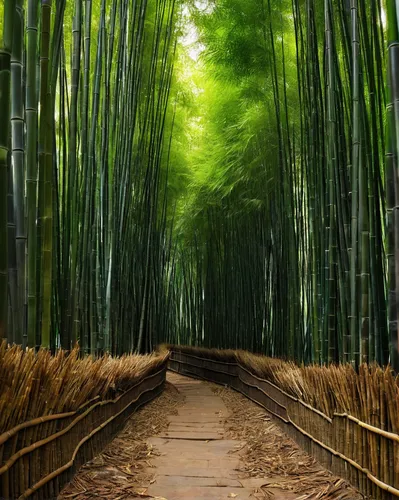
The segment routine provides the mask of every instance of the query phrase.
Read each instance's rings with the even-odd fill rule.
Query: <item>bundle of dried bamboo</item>
[[[399,457],[398,452],[399,434],[399,383],[390,367],[382,368],[375,364],[363,364],[356,370],[350,365],[299,366],[290,362],[265,357],[241,351],[223,353],[210,350],[172,346],[171,367],[181,373],[199,377],[232,387],[259,404],[276,417],[285,432],[296,440],[301,447],[334,473],[346,479],[367,497],[379,500],[389,500],[399,497]]]
[[[182,352],[199,357],[233,363],[238,363],[253,374],[274,384],[287,393],[301,400],[330,417],[337,413],[346,413],[376,427],[396,433],[399,429],[399,378],[395,376],[390,367],[383,368],[375,364],[362,364],[357,371],[350,364],[332,365],[319,365],[299,366],[292,362],[267,357],[243,351],[208,349],[178,346],[173,346],[173,350]]]
[[[105,356],[96,359],[91,356],[80,357],[78,347],[69,352],[61,350],[54,355],[43,348],[36,353],[32,349],[24,350],[17,345],[9,346],[4,340],[0,345],[0,434],[21,423],[42,416],[74,411],[87,402],[96,399],[112,399],[116,393],[125,391],[144,377],[157,370],[165,359],[166,353],[141,356],[135,355],[124,355],[120,357]]]

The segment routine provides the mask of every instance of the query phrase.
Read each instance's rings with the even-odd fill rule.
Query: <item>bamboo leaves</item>
[[[195,2],[131,0],[76,0],[72,3],[47,0],[5,0],[0,58],[0,110],[7,118],[0,128],[0,239],[10,243],[0,247],[0,333],[21,344],[71,348],[78,340],[86,353],[152,350],[159,338],[218,347],[241,347],[307,362],[389,362],[397,367],[399,277],[397,258],[399,244],[397,158],[399,144],[397,106],[398,37],[396,3],[387,1],[388,29],[385,33],[381,0],[284,0],[247,3],[242,0],[211,2],[202,10]],[[188,39],[197,32],[201,55],[191,60],[179,35],[187,31]],[[387,43],[389,78],[385,77],[384,47]]]
[[[219,2],[204,14],[193,10],[204,48],[204,72],[210,72],[222,83],[228,74],[240,99],[238,106],[230,100],[237,114],[227,113],[220,98],[219,116],[214,112],[207,122],[220,124],[220,129],[205,145],[204,163],[216,164],[207,179],[209,186],[202,182],[192,199],[188,217],[195,215],[195,222],[177,223],[188,232],[178,236],[202,257],[193,262],[190,250],[182,248],[176,263],[177,278],[179,341],[191,342],[186,331],[192,317],[203,319],[202,331],[193,335],[205,345],[246,348],[308,362],[350,362],[356,365],[374,359],[381,363],[388,362],[388,336],[385,306],[386,294],[384,278],[385,258],[383,209],[385,202],[382,180],[384,176],[382,152],[385,146],[384,75],[382,6],[379,0],[369,2],[317,0],[280,2],[278,8],[271,1],[252,6],[237,2]],[[263,131],[259,123],[249,142],[243,140],[247,132],[237,133],[240,150],[235,150],[234,167],[246,184],[235,182],[227,193],[231,146],[228,130],[244,131],[249,121],[240,120],[241,109],[250,109],[254,103],[267,128]],[[396,244],[391,233],[389,257],[390,295],[395,293],[394,257]],[[396,336],[396,308],[390,305],[391,336]],[[395,198],[391,192],[389,210],[390,232],[393,227]],[[247,193],[260,203],[239,204]],[[254,164],[263,167],[252,178],[247,173]],[[256,101],[256,86],[258,82],[264,98]],[[387,164],[393,169],[394,153],[387,155]],[[238,47],[246,47],[245,66]],[[394,175],[391,171],[389,185],[392,192]],[[221,197],[215,201],[213,191]],[[201,227],[207,217],[206,229]]]

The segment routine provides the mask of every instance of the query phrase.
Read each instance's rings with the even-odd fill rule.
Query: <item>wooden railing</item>
[[[163,389],[166,375],[167,359],[157,371],[144,378],[138,383],[112,400],[100,401],[96,399],[86,403],[76,411],[39,418],[21,424],[0,435],[0,498],[7,499],[20,498],[55,499],[62,488],[72,477],[78,468],[99,453],[113,438],[118,433],[132,413],[161,393]]]
[[[313,456],[326,468],[335,474],[344,478],[369,498],[375,500],[389,500],[399,498],[399,435],[372,426],[350,415],[335,413],[332,418],[282,390],[271,382],[260,378],[251,373],[237,362],[224,362],[197,356],[184,352],[176,351],[172,348],[169,360],[169,369],[185,375],[210,381],[231,387],[263,407],[278,419],[280,426],[308,453]]]

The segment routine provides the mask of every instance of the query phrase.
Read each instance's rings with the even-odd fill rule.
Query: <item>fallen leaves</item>
[[[265,484],[253,493],[254,498],[263,498],[270,499],[274,498],[273,489],[287,491],[287,497],[298,500],[337,499],[359,500],[363,498],[361,494],[352,489],[347,482],[333,475],[322,467],[315,459],[303,452],[293,440],[286,436],[272,418],[265,411],[259,412],[259,407],[240,394],[228,389],[214,386],[213,390],[221,397],[230,411],[230,415],[225,422],[225,428],[230,438],[246,441],[247,445],[240,449],[236,449],[232,453],[238,453],[245,464],[238,470],[247,477],[265,478]]]
[[[167,384],[161,396],[147,405],[131,417],[123,431],[107,446],[103,452],[81,468],[77,474],[59,495],[58,500],[74,499],[79,500],[99,499],[116,500],[129,500],[135,498],[150,498],[156,500],[168,500],[162,497],[154,497],[147,494],[148,486],[154,482],[153,475],[145,472],[150,466],[149,459],[160,454],[153,447],[146,443],[146,438],[161,431],[166,428],[168,424],[167,415],[177,414],[177,407],[182,403],[183,398],[177,391],[173,390],[171,384]]]

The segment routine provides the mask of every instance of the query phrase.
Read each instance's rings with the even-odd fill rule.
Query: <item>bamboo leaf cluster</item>
[[[397,18],[395,2],[345,0],[241,1],[209,2],[207,9],[192,7],[192,15],[203,49],[201,56],[202,92],[192,98],[199,103],[200,144],[192,149],[190,160],[195,166],[188,196],[181,203],[181,215],[176,225],[177,257],[174,263],[176,325],[167,341],[221,348],[242,348],[306,362],[349,362],[354,365],[375,360],[398,367],[397,288],[396,194],[398,190],[396,171],[397,147],[396,93]]]

